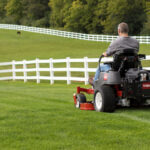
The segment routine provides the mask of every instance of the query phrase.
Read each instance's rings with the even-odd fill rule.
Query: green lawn
[[[84,149],[89,150],[128,150],[149,150],[150,142],[149,144],[150,134],[150,110],[145,108],[146,109],[119,109],[114,113],[100,113],[93,111],[83,111],[79,110],[74,107],[73,102],[72,94],[75,90],[76,84],[67,86],[64,84],[59,84],[51,85],[43,83],[42,84],[30,83],[25,84],[21,82],[1,82],[0,85],[0,132],[0,148],[4,150],[56,150],[80,150]]]
[[[81,83],[74,83],[71,85],[66,85],[66,82],[57,82],[53,85],[46,83],[37,84],[33,81],[25,83],[21,81],[0,81],[0,149],[5,150],[84,150],[82,149],[91,150],[149,150],[150,144],[150,108],[128,109],[126,108],[118,109],[113,113],[100,113],[93,111],[82,111],[75,108],[73,104],[73,100],[72,96],[75,91],[76,93],[76,86],[80,85],[83,87],[90,87],[84,85]],[[24,32],[20,35],[16,35],[16,31],[0,30],[0,62],[16,60],[24,60],[22,59],[31,60],[37,58],[43,59],[54,58],[63,58],[67,57],[76,58],[80,58],[85,56],[92,57],[98,57],[108,47],[109,43],[93,42],[71,39],[62,38],[53,36],[32,33]],[[140,52],[150,55],[150,45],[140,45]],[[91,99],[92,99],[92,96],[87,96]],[[150,65],[148,61],[146,65]]]

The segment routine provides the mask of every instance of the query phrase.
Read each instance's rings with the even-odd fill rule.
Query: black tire
[[[80,108],[80,103],[85,103],[86,102],[86,98],[84,94],[80,93],[81,94],[77,94],[76,97],[76,101],[77,101],[75,106],[77,107],[75,108]]]
[[[116,106],[115,102],[116,103],[115,99],[115,95],[113,89],[109,86],[101,86],[99,90],[95,91],[94,98],[94,106],[96,111],[101,112],[113,112],[115,109],[115,104]]]

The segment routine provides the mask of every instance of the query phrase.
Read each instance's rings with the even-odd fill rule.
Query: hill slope
[[[17,35],[17,31],[5,30],[0,29],[0,62],[16,60],[21,60],[25,59],[29,60],[37,58],[45,59],[52,58],[66,58],[64,57],[81,58],[87,56],[93,58],[99,57],[99,56],[102,52],[106,50],[109,45],[109,43],[101,42],[96,42],[80,40],[72,39],[65,38],[47,35],[33,33],[25,32],[21,32],[21,35]],[[145,53],[150,55],[150,45],[142,44],[140,47],[141,53]]]

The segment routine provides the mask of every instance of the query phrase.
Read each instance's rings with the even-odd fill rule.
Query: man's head
[[[118,32],[119,36],[128,36],[129,28],[127,23],[122,22],[122,24],[121,22],[118,26]]]

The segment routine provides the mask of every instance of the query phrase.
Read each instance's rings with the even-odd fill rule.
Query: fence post
[[[104,40],[104,35],[101,35],[101,39],[103,43]]]
[[[36,62],[36,71],[37,83],[40,83],[40,74],[39,67],[40,69],[39,60],[37,57]]]
[[[84,65],[85,73],[84,71],[85,77],[85,85],[89,84],[88,83],[89,76],[88,69],[88,57],[84,57]]]
[[[96,41],[98,41],[98,35],[96,35]]]
[[[12,63],[12,71],[13,81],[15,81],[16,77],[16,72],[15,71],[16,67],[15,64],[15,60],[13,60]]]
[[[88,33],[88,40],[90,40],[90,35]]]
[[[141,35],[140,37],[140,43],[144,42],[143,41],[143,39]]]
[[[27,70],[26,60],[23,60],[23,64],[24,76],[24,82],[27,82],[27,73],[26,68]]]
[[[70,70],[70,57],[67,57],[66,60],[67,73],[67,84],[71,84],[71,80],[70,79],[71,75]]]
[[[108,35],[106,35],[106,41],[109,42],[108,37]]]
[[[49,65],[50,69],[50,83],[53,84],[54,84],[54,80],[53,79],[54,75],[53,68],[53,59],[51,58],[48,60],[50,61]]]

